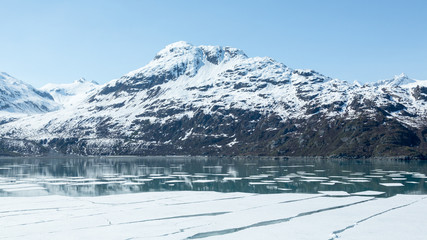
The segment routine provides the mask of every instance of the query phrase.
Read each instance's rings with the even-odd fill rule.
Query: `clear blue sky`
[[[235,1],[227,0],[205,1],[196,0],[192,1],[158,0],[147,1],[127,0],[71,0],[67,1],[53,0],[0,0],[0,69],[39,88],[48,82],[67,83],[82,77],[104,83],[147,64],[159,50],[169,43],[182,40],[198,45],[218,45],[235,47],[244,50],[248,56],[269,56],[293,68],[310,68],[329,76],[349,81],[369,82],[392,77],[403,72],[414,79],[427,79],[427,1],[357,0],[269,1]]]

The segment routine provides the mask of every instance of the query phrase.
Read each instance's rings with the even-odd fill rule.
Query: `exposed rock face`
[[[427,120],[427,81],[412,80],[404,75],[370,85],[351,84],[345,81],[329,78],[311,70],[292,69],[270,58],[249,58],[240,50],[234,48],[210,46],[196,46],[183,42],[169,45],[159,52],[149,64],[101,87],[90,93],[80,103],[60,110],[13,120],[2,125],[0,135],[12,139],[25,139],[48,149],[65,153],[88,154],[130,154],[153,155],[180,154],[203,155],[282,155],[305,156],[406,156],[427,157]]]

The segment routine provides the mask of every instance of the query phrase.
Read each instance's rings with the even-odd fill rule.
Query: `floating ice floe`
[[[199,179],[203,178],[207,178],[207,176],[205,175],[193,175],[189,177]]]
[[[125,179],[120,177],[112,177],[110,178],[103,178],[103,180],[110,181],[110,182],[113,181],[125,181]]]
[[[288,174],[284,177],[293,178],[302,177],[300,175],[293,173],[289,173],[291,174]]]
[[[387,177],[394,178],[400,178],[405,177],[399,173],[392,173],[394,174],[390,174],[386,175]]]
[[[336,182],[322,182],[319,184],[323,185],[327,185],[331,186],[336,184]]]
[[[259,169],[271,169],[278,168],[278,166],[263,166],[259,167]]]
[[[363,177],[370,178],[383,178],[383,175],[366,175]]]
[[[192,181],[192,183],[201,183],[199,184],[213,183],[217,181],[214,180],[201,179],[199,180]]]
[[[327,177],[312,177],[302,176],[301,179],[306,179],[317,180],[321,180],[326,181],[330,179]]]
[[[399,187],[404,186],[404,184],[400,183],[380,183],[380,185],[387,187]]]
[[[405,181],[405,183],[410,184],[419,184],[419,182],[413,181]]]
[[[72,186],[76,186],[74,187],[83,186],[89,186],[102,185],[115,184],[119,183],[117,181],[109,182],[99,182],[95,181],[97,182],[88,182],[72,183],[68,185]],[[124,181],[121,183],[125,183]]]
[[[276,183],[274,182],[249,182],[249,185],[255,186],[256,185],[276,185]]]
[[[169,176],[154,176],[149,178],[152,178],[150,179],[158,180],[162,180],[175,179],[175,177]]]
[[[348,182],[355,183],[367,183],[371,181],[369,180],[358,179],[354,179],[352,180],[348,180]]]
[[[192,176],[189,174],[173,174],[169,176],[179,178],[183,179],[181,178],[188,178]]]
[[[418,173],[416,173],[411,176],[414,178],[421,178],[422,179],[427,178],[427,176],[424,174]]]
[[[351,195],[364,196],[379,196],[385,194],[385,192],[376,191],[372,191],[368,190],[369,191],[363,191],[359,192],[351,193]]]
[[[224,180],[222,181],[238,181],[242,180],[242,178],[236,177],[226,177],[222,179]]]
[[[408,178],[398,177],[395,177],[391,178],[392,180],[397,181],[406,181],[407,179]]]
[[[347,192],[343,191],[319,191],[319,193],[324,194],[328,196],[340,197],[344,196],[348,196],[351,195]]]
[[[133,175],[121,175],[118,177],[128,179],[136,178],[139,176]]]
[[[346,176],[339,176],[333,175],[331,176],[327,176],[330,178],[343,179],[348,177]]]
[[[305,176],[316,176],[316,174],[315,173],[311,173],[303,171],[297,171],[297,174]]]
[[[143,179],[139,178],[141,179],[134,179],[131,181],[140,182],[151,182],[154,180],[152,179]]]
[[[170,180],[163,182],[166,184],[172,184],[181,183],[185,183],[185,181],[183,180]]]

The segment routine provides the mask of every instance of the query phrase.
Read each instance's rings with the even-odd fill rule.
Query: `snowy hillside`
[[[23,82],[7,74],[8,73],[0,72],[0,111],[4,112],[15,113],[40,113],[47,112],[58,109],[58,104],[55,103],[51,95],[43,91],[36,90],[35,88],[30,85]]]
[[[50,83],[40,88],[40,90],[44,91],[49,93],[57,103],[59,103],[65,107],[67,107],[78,104],[85,100],[90,94],[97,90],[101,86],[97,82],[93,81],[88,81],[82,77],[81,79],[77,80],[72,83],[68,84],[54,84]]]
[[[311,70],[292,69],[268,57],[249,57],[241,50],[229,47],[209,46],[194,46],[185,42],[177,42],[167,46],[159,52],[149,64],[103,86],[89,92],[89,98],[75,97],[83,100],[79,104],[39,116],[35,115],[6,124],[0,130],[0,134],[9,138],[24,139],[40,142],[43,146],[67,153],[92,154],[257,154],[277,155],[356,155],[370,156],[374,155],[427,154],[426,138],[427,94],[427,81],[412,80],[404,75],[369,85],[351,84],[345,81],[330,78]],[[63,89],[74,89],[70,87],[55,88],[51,85],[44,88],[53,94],[57,102],[69,102],[60,99],[69,94]],[[56,88],[60,94],[55,96]]]

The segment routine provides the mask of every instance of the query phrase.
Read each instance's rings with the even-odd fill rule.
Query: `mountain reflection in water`
[[[76,196],[92,196],[149,191],[176,191],[185,190],[231,192],[278,193],[286,192],[313,193],[332,191],[338,191],[352,194],[367,191],[376,191],[374,195],[386,197],[398,194],[427,194],[427,162],[419,161],[402,161],[386,159],[343,160],[331,159],[285,158],[251,157],[96,157],[46,157],[42,158],[0,158],[0,196],[29,196],[54,194]]]

